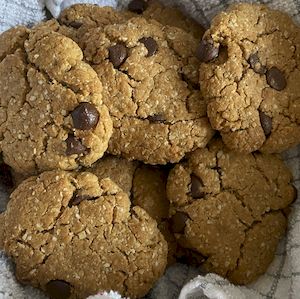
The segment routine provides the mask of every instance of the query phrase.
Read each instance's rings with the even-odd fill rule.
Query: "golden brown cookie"
[[[260,153],[246,154],[237,154],[225,148],[221,141],[217,140],[212,142],[207,148],[197,150],[189,156],[188,160],[177,165],[171,171],[168,178],[167,195],[171,203],[172,229],[180,244],[184,247],[200,253],[204,258],[204,268],[208,271],[215,272],[238,284],[246,284],[252,282],[261,274],[265,272],[273,258],[278,242],[285,232],[287,222],[283,211],[295,198],[295,190],[291,183],[292,175],[279,157]]]
[[[3,154],[4,161],[16,172],[26,176],[49,169],[74,169],[80,166],[89,166],[103,155],[107,148],[112,131],[112,124],[107,107],[102,102],[102,86],[96,74],[90,66],[82,61],[83,57],[82,52],[76,43],[70,39],[56,32],[51,31],[46,25],[39,29],[31,30],[19,28],[3,34],[0,39],[2,44],[7,45],[0,66],[0,150]],[[11,34],[15,35],[13,39],[10,38]]]
[[[69,7],[62,11],[61,15],[59,17],[59,21],[61,25],[71,28],[77,33],[78,40],[89,28],[101,27],[102,28],[107,25],[123,23],[129,19],[137,16],[137,15],[142,13],[142,17],[149,20],[153,19],[164,25],[172,26],[180,28],[192,34],[195,38],[199,39],[203,36],[204,30],[202,26],[192,19],[184,15],[180,10],[175,7],[166,7],[158,1],[149,1],[145,7],[143,13],[140,9],[140,3],[138,10],[129,3],[129,8],[133,11],[119,11],[115,10],[111,7],[103,7],[91,4],[76,4]]]
[[[107,25],[116,24],[124,22],[133,16],[133,14],[129,12],[121,11],[123,12],[117,11],[111,7],[106,6],[104,7],[92,4],[75,4],[63,10],[59,17],[59,21],[61,25],[70,28],[75,33],[72,37],[76,42],[80,41],[81,37],[85,34],[88,29],[93,28],[102,28]]]
[[[198,56],[203,62],[200,69],[200,82],[202,91],[208,103],[208,115],[213,128],[220,131],[224,142],[230,148],[236,151],[248,153],[258,150],[269,153],[278,153],[300,143],[300,87],[298,80],[300,73],[300,29],[289,16],[281,12],[270,9],[262,5],[244,3],[232,6],[228,11],[220,13],[212,22],[210,29],[206,32],[198,50]]]
[[[130,160],[137,159],[149,164],[165,164],[169,162],[178,162],[185,154],[199,147],[204,147],[214,134],[206,117],[206,105],[201,96],[198,83],[198,62],[194,55],[196,50],[197,42],[192,35],[180,29],[173,27],[163,26],[154,21],[147,21],[142,18],[134,18],[125,23],[114,25],[108,25],[103,29],[97,28],[91,29],[85,34],[81,44],[86,60],[91,63],[103,84],[103,101],[108,107],[113,120],[113,134],[109,144],[109,152],[115,155],[121,155]]]
[[[91,167],[86,170],[90,172],[97,176],[99,180],[103,179],[108,177],[122,189],[129,196],[131,195],[132,185],[134,174],[137,167],[138,163],[134,161],[128,161],[124,159],[114,156],[107,156],[97,161]],[[151,217],[153,216],[148,212]]]
[[[199,39],[202,38],[203,34],[205,30],[201,25],[191,18],[188,17],[181,12],[179,8],[175,7],[164,6],[163,4],[156,0],[145,1],[141,0],[134,0],[129,3],[128,7],[129,11],[130,11],[136,14],[140,14],[147,19],[151,19],[155,20],[164,25],[177,27],[182,29],[192,34],[195,38]]]
[[[169,227],[169,202],[166,196],[167,170],[156,167],[139,164],[135,161],[130,161],[114,156],[108,156],[96,162],[92,167],[87,170],[97,176],[99,180],[106,178],[113,180],[131,199],[132,206],[138,206],[144,209],[153,219],[157,221],[159,229],[168,243],[168,264],[173,264],[176,260],[178,248],[177,243]]]
[[[62,296],[56,298],[84,298],[97,292],[113,290],[120,292],[124,296],[135,298],[144,296],[163,273],[166,265],[167,257],[167,245],[163,237],[157,228],[157,224],[144,210],[138,207],[130,208],[130,201],[126,193],[109,179],[98,180],[95,175],[88,173],[73,173],[61,171],[43,172],[39,177],[32,177],[23,182],[12,194],[5,215],[4,248],[7,254],[12,257],[16,265],[16,274],[19,281],[41,288],[51,295],[60,290]]]

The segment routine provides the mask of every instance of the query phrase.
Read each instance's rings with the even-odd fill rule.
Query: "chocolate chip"
[[[146,1],[140,0],[132,0],[128,5],[128,10],[135,13],[140,14],[141,14],[147,9],[148,5]]]
[[[271,134],[272,128],[272,118],[267,115],[263,112],[259,111],[260,122],[264,132],[265,136],[269,136]]]
[[[108,50],[109,50],[109,59],[115,68],[117,68],[125,61],[128,56],[128,52],[126,47],[122,44],[119,43],[115,45],[110,47]]]
[[[196,52],[196,55],[201,62],[208,62],[218,57],[219,53],[219,48],[214,46],[214,43],[212,39],[208,39],[208,40],[205,39],[201,41]]]
[[[253,54],[251,54],[248,61],[250,65],[250,66],[254,71],[255,72],[259,74],[265,74],[266,72],[266,67],[262,65],[259,58],[257,53]]]
[[[48,282],[46,286],[46,291],[50,297],[50,298],[55,299],[62,299],[69,298],[71,294],[71,288],[70,284],[62,280],[53,280],[49,282]]]
[[[97,126],[99,119],[99,113],[95,106],[94,105],[87,102],[82,102],[77,106],[71,114],[73,120],[73,124],[74,128],[82,130],[89,130]]]
[[[151,122],[164,122],[166,120],[163,114],[159,113],[157,114],[155,114],[147,117],[147,119]]]
[[[269,86],[278,91],[280,91],[284,89],[286,87],[287,83],[283,72],[281,71],[276,67],[273,67],[269,69],[266,74],[267,82],[269,85]]]
[[[66,141],[67,147],[66,151],[66,155],[81,154],[85,153],[87,149],[81,142],[81,141],[72,135],[69,135]]]
[[[189,218],[188,214],[187,214],[183,212],[175,212],[177,213],[173,215],[170,220],[171,228],[174,233],[183,233],[186,225],[186,222]]]
[[[70,208],[72,206],[79,205],[82,201],[87,200],[91,199],[90,198],[90,196],[86,195],[79,195],[75,194],[70,201],[69,204]]]
[[[74,27],[72,28],[79,29],[83,24],[83,23],[79,21],[71,21],[69,24],[69,26]]]
[[[202,180],[197,176],[193,174],[191,176],[191,194],[194,199],[198,199],[203,197],[204,196],[204,192],[202,191],[203,185],[204,187]]]
[[[139,42],[143,43],[146,48],[147,48],[148,52],[147,57],[153,56],[156,52],[158,48],[158,44],[157,43],[153,38],[149,37],[144,37],[140,39]]]

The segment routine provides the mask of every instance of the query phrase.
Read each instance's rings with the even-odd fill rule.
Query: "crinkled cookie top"
[[[228,150],[219,139],[210,143],[206,149],[199,149],[190,155],[187,161],[176,165],[169,175],[167,187],[167,195],[171,205],[172,222],[172,229],[180,244],[203,255],[204,267],[209,271],[215,272],[238,284],[246,284],[255,280],[260,274],[264,273],[273,259],[278,242],[283,235],[286,227],[286,209],[291,202],[296,199],[296,191],[292,184],[292,176],[288,169],[280,158],[274,155],[257,153],[249,154],[241,154]]]
[[[130,201],[127,194],[108,178],[101,180],[89,173],[73,173],[61,171],[50,171],[23,181],[12,194],[6,211],[4,215],[5,229],[0,233],[4,239],[4,248],[7,254],[12,257],[16,265],[16,274],[19,280],[41,288],[51,294],[59,288],[62,294],[71,295],[67,298],[85,298],[90,295],[103,291],[115,290],[131,298],[139,298],[145,295],[164,271],[167,259],[167,244],[157,228],[156,222],[142,209],[138,207],[130,208]],[[0,222],[4,221],[1,215]]]
[[[288,15],[278,11],[272,10],[262,5],[240,4],[233,6],[227,11],[221,13],[212,21],[211,28],[206,32],[199,48],[198,54],[203,63],[200,68],[200,79],[202,91],[208,103],[208,116],[214,129],[219,130],[226,145],[236,151],[249,153],[258,150],[270,153],[282,152],[300,142],[300,86],[298,82],[300,75],[300,30]]]
[[[0,72],[0,149],[3,153],[4,161],[13,168],[15,172],[26,175],[49,169],[74,169],[81,165],[88,166],[101,157],[106,150],[112,131],[112,123],[107,108],[102,102],[102,86],[96,74],[90,66],[82,61],[83,57],[82,51],[75,42],[45,26],[31,30],[21,27],[9,30],[0,36],[1,53]]]
[[[169,162],[178,162],[186,153],[199,147],[204,147],[214,134],[206,117],[206,105],[201,95],[198,80],[198,74],[199,63],[195,56],[197,41],[192,35],[178,28],[161,25],[155,21],[148,21],[142,18],[132,18],[127,22],[120,24],[108,25],[103,28],[92,28],[85,34],[80,43],[87,61],[91,63],[98,75],[103,85],[103,101],[108,107],[113,120],[114,129],[109,145],[109,153],[121,155],[128,159],[136,159],[152,164],[165,164]]]

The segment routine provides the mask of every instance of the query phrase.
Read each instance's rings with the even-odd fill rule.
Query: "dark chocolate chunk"
[[[267,82],[269,85],[269,86],[278,91],[279,91],[283,90],[286,86],[287,84],[286,79],[283,72],[281,71],[276,67],[272,67],[272,68],[268,70],[266,74]]]
[[[196,55],[201,62],[208,62],[218,57],[219,53],[219,47],[216,47],[212,39],[203,39],[200,43],[196,52]]]
[[[115,45],[110,47],[108,50],[109,50],[109,59],[115,68],[117,68],[125,61],[128,56],[128,51],[125,45],[119,43]]]
[[[153,56],[156,52],[158,49],[158,45],[157,43],[153,38],[149,37],[144,37],[139,40],[139,42],[143,43],[146,48],[147,48],[148,52],[147,57]]]
[[[99,119],[99,113],[97,109],[93,104],[86,102],[81,102],[71,113],[71,114],[73,121],[74,128],[82,130],[89,130],[96,127],[98,123]]]
[[[260,122],[264,132],[265,136],[269,136],[271,134],[272,128],[272,118],[267,115],[263,112],[259,111]]]
[[[85,153],[87,149],[86,146],[81,143],[81,141],[72,135],[69,135],[66,141],[67,147],[66,151],[66,155],[70,155],[77,154],[79,155]]]

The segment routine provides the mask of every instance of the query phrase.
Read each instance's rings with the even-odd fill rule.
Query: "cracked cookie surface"
[[[263,152],[274,153],[281,152],[295,145],[300,143],[300,88],[298,81],[300,74],[300,29],[293,22],[289,16],[281,12],[269,9],[262,5],[240,4],[232,6],[227,12],[220,13],[212,22],[211,27],[205,34],[199,48],[198,55],[203,62],[200,68],[200,84],[208,104],[208,116],[214,129],[219,130],[226,145],[236,151],[249,153],[258,150]]]
[[[140,164],[135,161],[128,161],[125,159],[114,156],[108,156],[96,162],[88,171],[96,175],[100,180],[108,177],[112,180],[130,197],[132,205],[141,207],[155,220],[157,221],[159,229],[168,243],[168,264],[171,264],[175,262],[177,243],[170,229],[168,220],[169,216],[169,202],[166,196],[167,170],[158,167]]]
[[[204,256],[204,266],[205,270],[215,272],[238,284],[246,284],[255,280],[260,274],[264,273],[272,260],[279,240],[284,234],[287,222],[283,211],[296,197],[295,189],[291,183],[292,179],[291,174],[281,159],[274,155],[257,153],[249,154],[238,154],[225,148],[220,140],[214,140],[204,149],[200,149],[191,154],[186,162],[176,165],[169,174],[167,188],[167,195],[171,205],[173,228],[176,237],[182,246],[197,252]]]
[[[74,169],[81,165],[86,166],[90,165],[102,156],[107,148],[109,139],[112,133],[112,122],[107,108],[102,102],[102,86],[96,74],[90,66],[82,61],[83,57],[82,51],[74,41],[56,32],[51,31],[46,25],[33,31],[21,27],[4,33],[0,38],[1,49],[0,76],[0,149],[3,154],[4,160],[15,172],[26,176],[45,170],[58,168],[69,170]]]
[[[185,154],[199,147],[204,147],[214,134],[206,116],[206,106],[199,89],[198,80],[198,61],[194,55],[198,42],[189,34],[180,29],[174,27],[162,26],[154,21],[147,21],[142,18],[134,18],[125,23],[107,26],[103,29],[97,28],[90,29],[85,35],[80,44],[84,52],[85,58],[95,69],[103,85],[103,101],[107,105],[113,120],[113,134],[109,144],[109,152],[116,155],[121,155],[129,160],[136,159],[151,164],[165,164],[169,162],[178,162]]]
[[[73,173],[62,171],[50,171],[26,180],[12,193],[7,210],[4,215],[4,239],[4,248],[7,254],[12,257],[16,265],[16,274],[19,280],[50,292],[62,285],[69,298],[85,298],[100,291],[116,290],[124,296],[135,298],[144,296],[163,273],[166,265],[167,257],[167,245],[163,237],[157,228],[157,224],[144,210],[138,207],[130,208],[130,201],[126,193],[109,179],[98,180],[95,175],[88,173]],[[3,223],[2,214],[0,219]]]
[[[98,27],[102,28],[107,25],[122,23],[129,19],[137,16],[136,13],[128,11],[119,11],[115,10],[111,7],[103,7],[91,4],[76,4],[64,9],[59,17],[59,22],[64,25],[74,29],[77,31],[77,39],[79,39],[89,28]],[[186,16],[178,9],[174,7],[166,7],[157,1],[149,1],[145,10],[141,15],[143,18],[151,20],[152,19],[157,21],[163,25],[178,27],[192,34],[195,38],[200,39],[205,31],[202,26],[192,19]]]
[[[146,4],[145,9],[141,14],[141,16],[147,19],[152,19],[157,21],[163,25],[168,26],[172,26],[180,28],[192,34],[195,38],[200,39],[203,35],[204,29],[201,25],[191,18],[187,17],[181,12],[179,8],[175,7],[165,6],[158,1],[154,0],[149,0],[151,1],[147,1],[147,6]]]

